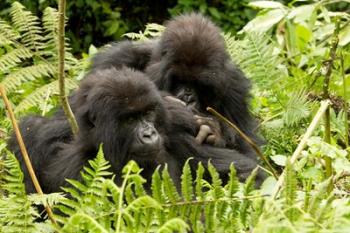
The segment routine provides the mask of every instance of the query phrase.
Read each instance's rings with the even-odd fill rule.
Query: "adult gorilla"
[[[165,90],[183,101],[194,114],[199,115],[198,122],[202,128],[197,137],[199,142],[205,142],[215,146],[235,149],[255,160],[256,155],[243,139],[222,123],[207,117],[206,107],[210,106],[226,116],[229,120],[236,124],[244,133],[257,142],[259,141],[254,131],[256,123],[250,114],[248,108],[250,82],[236,65],[232,63],[229,55],[226,51],[225,44],[220,31],[211,21],[199,14],[189,14],[176,17],[168,22],[165,30],[159,40],[152,40],[144,42],[135,42],[126,41],[115,44],[95,56],[92,62],[92,70],[113,66],[118,67],[122,65],[127,65],[146,72],[160,90]],[[209,130],[203,127],[209,125]]]
[[[42,188],[45,193],[60,191],[60,187],[66,185],[66,178],[79,179],[82,167],[88,165],[87,161],[95,157],[102,142],[105,158],[111,163],[111,170],[116,173],[117,183],[121,182],[120,172],[122,168],[129,160],[134,159],[144,169],[142,174],[148,181],[157,166],[167,163],[171,176],[179,188],[182,164],[191,156],[195,158],[191,163],[194,167],[200,161],[206,164],[210,157],[212,162],[219,172],[224,173],[228,171],[230,163],[234,162],[240,174],[246,175],[256,166],[255,162],[246,163],[244,156],[232,150],[201,146],[196,145],[194,136],[198,129],[194,126],[192,114],[184,107],[176,102],[163,99],[153,83],[141,73],[125,68],[118,70],[113,68],[90,73],[82,82],[80,86],[71,99],[73,108],[80,130],[76,137],[72,137],[70,129],[66,119],[59,112],[51,118],[46,118],[35,116],[29,117],[20,123],[20,127],[32,162]],[[25,175],[26,190],[29,194],[35,191],[14,136],[9,140],[9,149],[13,151],[19,160]]]

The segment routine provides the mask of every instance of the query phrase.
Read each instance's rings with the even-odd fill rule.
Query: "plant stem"
[[[69,104],[67,96],[65,94],[65,77],[64,73],[65,47],[65,8],[66,4],[65,0],[59,0],[59,6],[58,39],[58,67],[59,85],[59,89],[61,104],[65,114],[71,127],[73,134],[76,135],[78,131],[78,125]]]
[[[338,40],[339,28],[339,20],[336,24],[336,27],[332,41],[330,52],[330,56],[326,63],[326,72],[323,84],[323,98],[324,100],[329,99],[329,89],[330,77],[331,79],[333,65],[336,58],[336,50],[338,45],[339,39]],[[325,113],[325,137],[324,139],[326,143],[330,143],[331,141],[330,112],[330,108],[328,107]],[[332,175],[333,171],[332,166],[332,162],[331,158],[326,155],[324,157],[325,163],[326,177],[330,177]]]
[[[344,58],[342,53],[341,52],[340,59],[341,71],[342,75],[343,87],[343,96],[344,100],[343,104],[344,118],[345,136],[344,134],[345,140],[344,138],[346,147],[349,147],[349,133],[348,114],[348,110],[347,99],[348,101],[347,94],[347,87],[345,75],[344,64]]]
[[[212,108],[211,107],[207,107],[207,111],[208,111],[217,117],[221,120],[225,122],[232,128],[236,131],[237,131],[240,136],[253,148],[262,161],[264,161],[275,178],[278,179],[277,173],[276,172],[272,166],[262,153],[257,145],[243,132],[233,123],[230,121],[225,117]]]
[[[321,105],[318,111],[309,126],[307,130],[299,144],[291,157],[290,161],[291,165],[293,165],[299,157],[299,156],[306,145],[308,140],[318,124],[321,118],[329,107],[330,101],[326,100],[321,102]],[[280,176],[277,183],[276,184],[273,192],[272,195],[273,198],[276,198],[280,188],[282,185],[284,181],[284,175],[285,171],[283,171],[283,172]]]
[[[6,93],[4,88],[0,83],[0,95],[1,95],[8,113],[10,119],[17,139],[18,144],[26,166],[32,181],[36,190],[38,194],[43,195],[43,192],[37,178],[28,154],[21,134],[14,115],[11,105],[6,95]],[[48,216],[53,224],[56,224],[56,222],[54,218],[53,219],[53,214],[51,208],[47,205],[45,205],[46,213],[47,211]]]

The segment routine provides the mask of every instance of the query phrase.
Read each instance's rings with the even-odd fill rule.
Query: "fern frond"
[[[43,45],[42,29],[41,28],[39,19],[35,16],[29,11],[25,10],[24,6],[18,2],[14,2],[12,5],[11,13],[12,21],[15,27],[21,34],[21,42],[28,48],[33,50],[34,51],[39,51],[40,47],[44,46]]]
[[[178,193],[175,185],[172,179],[169,174],[167,167],[167,165],[164,170],[162,172],[163,184],[164,188],[163,189],[165,196],[167,199],[169,201],[174,204],[181,199]]]
[[[290,94],[290,97],[284,108],[283,115],[283,119],[284,123],[288,126],[294,126],[300,122],[302,120],[308,117],[309,117],[311,110],[311,105],[307,98],[306,92],[302,90]]]
[[[5,77],[1,84],[6,88],[7,92],[10,92],[14,90],[19,86],[25,82],[30,81],[32,81],[38,79],[42,77],[52,76],[55,74],[56,70],[54,66],[50,64],[46,63],[41,63],[34,65],[26,67],[25,67],[15,72],[13,72],[6,76]]]
[[[211,176],[211,180],[213,192],[213,197],[214,199],[218,199],[224,196],[224,192],[222,186],[222,181],[219,176],[219,174],[216,170],[214,166],[209,162],[208,163],[208,170]]]
[[[71,216],[76,213],[84,209],[90,214],[95,215],[99,213],[100,208],[93,208],[94,206],[98,206],[103,209],[106,204],[101,197],[105,194],[104,181],[103,177],[110,176],[111,174],[108,170],[110,167],[109,163],[104,159],[103,154],[102,148],[101,146],[97,155],[94,160],[89,161],[90,167],[84,167],[81,174],[83,181],[81,182],[73,180],[67,180],[71,185],[71,187],[66,187],[62,189],[71,195],[75,199],[63,199],[60,204],[57,208],[66,215]],[[67,220],[57,215],[59,221],[65,222]]]
[[[8,71],[9,69],[14,67],[20,63],[24,60],[32,57],[33,55],[30,50],[24,47],[20,47],[22,48],[16,48],[11,51],[7,53],[6,53],[0,57],[0,72],[4,73]]]
[[[231,196],[232,198],[235,194],[239,189],[239,181],[236,175],[236,170],[233,164],[231,164],[230,167],[229,180],[226,187],[227,187],[228,192],[227,196],[231,198]]]
[[[77,213],[70,217],[70,218],[65,226],[61,229],[63,233],[64,232],[70,233],[73,232],[89,232],[104,233],[108,233],[109,231],[102,226],[94,219],[90,216],[83,213]]]
[[[29,95],[27,96],[16,106],[15,111],[16,114],[23,112],[28,109],[34,106],[38,105],[44,101],[42,100],[48,97],[48,96],[57,95],[59,94],[59,91],[58,80],[56,80],[39,88],[35,90]],[[76,80],[71,79],[65,79],[66,89],[66,93],[68,93],[72,90],[77,88],[78,85]]]
[[[185,201],[191,201],[193,197],[193,183],[191,169],[189,164],[189,160],[187,160],[183,168],[181,179],[181,183],[182,197],[183,197]]]
[[[286,210],[286,215],[291,221],[295,221],[298,217],[298,213],[294,206],[296,202],[297,192],[297,183],[296,174],[292,167],[292,166],[289,160],[288,160],[286,165],[285,172],[285,176],[284,191],[283,193],[285,201],[285,205],[284,206]]]
[[[286,76],[278,66],[281,65],[281,61],[278,56],[278,55],[274,53],[274,47],[271,43],[269,37],[265,35],[252,33],[247,33],[243,41],[239,41],[229,35],[225,36],[226,45],[230,54],[232,58],[249,77],[261,88],[271,88],[271,85],[286,77]]]
[[[186,222],[179,218],[174,218],[169,220],[161,226],[157,232],[158,233],[164,233],[181,232],[188,232],[186,231],[190,228],[189,227],[186,223]]]
[[[24,177],[19,164],[14,155],[9,152],[4,161],[4,172],[5,174],[3,178],[5,182],[2,184],[1,189],[5,190],[9,194],[5,197],[0,200],[0,232],[36,232],[34,221],[35,217],[37,214],[32,207],[31,204],[26,195],[25,188],[23,182]]]
[[[152,177],[151,189],[152,191],[152,197],[161,204],[165,204],[166,202],[162,189],[162,181],[159,169],[161,168],[159,167],[157,167],[157,168],[153,174]],[[157,211],[156,209],[155,213],[157,217],[160,224],[163,224],[165,221],[165,213],[162,211]]]
[[[44,38],[46,46],[49,50],[57,50],[58,46],[58,12],[56,9],[48,7],[44,11],[42,20],[43,24],[43,27],[45,34]]]
[[[45,42],[41,52],[43,54],[49,55],[55,57],[58,52],[58,19],[59,17],[58,12],[55,8],[47,7],[44,11],[42,19],[43,24],[44,36],[44,40]],[[76,64],[77,61],[70,52],[71,50],[70,46],[69,45],[69,39],[65,37],[65,60],[69,62],[73,59]]]
[[[243,195],[246,197],[250,195],[254,190],[255,183],[255,179],[259,168],[258,167],[254,169],[251,174],[246,180],[245,184],[243,188]],[[242,224],[246,226],[249,214],[249,213],[248,209],[251,207],[252,201],[247,199],[244,199],[241,205],[240,210],[240,216]]]
[[[123,36],[127,37],[133,40],[146,40],[150,38],[155,38],[160,36],[165,29],[165,27],[159,24],[154,23],[151,23],[147,24],[145,29],[144,32],[140,31],[141,32],[137,33],[132,32],[124,34]]]
[[[16,40],[20,38],[20,37],[19,33],[10,26],[10,24],[5,21],[0,19],[0,46],[8,45],[13,44]]]

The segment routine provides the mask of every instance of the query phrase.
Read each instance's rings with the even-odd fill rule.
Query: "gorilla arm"
[[[192,156],[191,165],[195,170],[199,161],[204,165],[205,167],[210,160],[225,182],[227,180],[227,176],[231,163],[233,163],[237,171],[237,175],[241,181],[244,181],[258,164],[255,154],[250,148],[242,147],[242,151],[240,151],[233,149],[220,148],[205,144],[201,145],[196,142],[196,124],[192,114],[185,106],[177,101],[168,100],[170,98],[164,98],[167,109],[171,114],[169,132],[167,133],[169,138],[170,144],[168,150],[169,153],[179,159],[183,163]],[[259,186],[264,179],[264,174],[260,170],[256,182]]]

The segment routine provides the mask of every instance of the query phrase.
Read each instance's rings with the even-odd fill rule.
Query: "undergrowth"
[[[263,146],[264,155],[273,161],[276,168],[283,173],[285,181],[276,199],[271,196],[277,181],[269,176],[258,190],[254,186],[254,171],[244,184],[238,182],[235,169],[231,167],[228,184],[223,184],[214,168],[208,165],[210,180],[204,180],[204,166],[200,165],[196,171],[191,171],[187,163],[184,167],[179,191],[174,185],[166,169],[159,169],[153,174],[151,190],[144,190],[145,179],[140,176],[141,169],[132,160],[123,169],[123,182],[117,185],[102,152],[83,169],[81,181],[69,180],[70,185],[62,190],[66,194],[56,193],[42,196],[25,194],[22,173],[14,156],[5,149],[11,127],[0,102],[0,152],[4,158],[0,160],[0,232],[218,232],[350,232],[350,178],[348,112],[349,81],[350,55],[349,49],[350,33],[349,14],[345,12],[331,12],[329,7],[334,1],[312,1],[308,4],[292,3],[285,5],[278,2],[262,1],[250,2],[251,6],[260,9],[260,13],[237,35],[224,34],[227,49],[233,59],[253,82],[251,111],[260,121],[260,131],[267,143]],[[46,9],[41,20],[23,8],[21,4],[15,2],[10,10],[11,23],[0,19],[0,81],[6,88],[17,114],[33,113],[46,115],[56,106],[55,95],[57,88],[56,78],[57,52],[57,11],[51,8]],[[332,41],[337,23],[339,23],[339,42],[333,63],[331,81],[329,89],[335,108],[331,108],[331,143],[324,142],[325,130],[322,123],[317,127],[298,160],[293,164],[288,160],[295,150],[319,106],[319,102],[322,98],[322,88]],[[84,72],[83,68],[89,64],[83,59],[75,59],[69,52],[69,42],[67,41],[66,72],[68,87],[74,88]],[[131,38],[141,40],[160,35],[164,27],[150,23],[144,32],[126,34]],[[53,207],[58,225],[54,225],[48,220],[38,222],[42,203]],[[326,178],[324,162],[326,156],[332,160],[333,175]],[[92,46],[90,53],[95,52]]]

